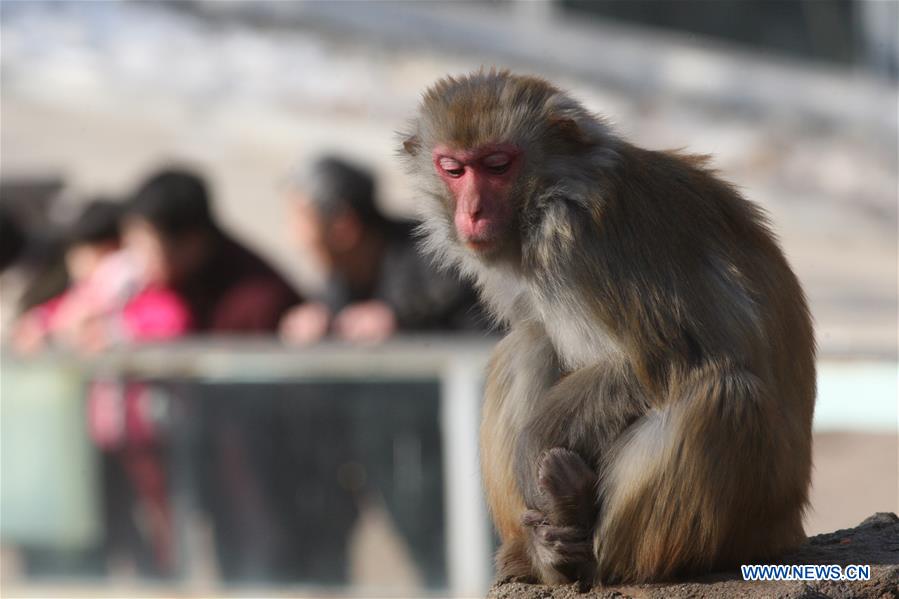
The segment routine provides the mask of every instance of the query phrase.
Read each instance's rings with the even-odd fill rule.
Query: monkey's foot
[[[596,501],[596,474],[576,453],[564,448],[552,448],[542,455],[538,470],[538,486],[541,494],[539,509],[529,510],[522,516],[522,524],[530,533],[530,544],[533,558],[542,578],[548,582],[564,582],[579,581],[582,587],[592,585],[596,565],[593,547],[593,530],[597,512]]]
[[[533,560],[543,582],[551,584],[563,584],[577,581],[583,590],[592,586],[595,572],[595,560],[593,549],[592,529],[578,526],[554,526],[544,513],[536,510],[529,510],[522,516],[522,523],[530,533],[530,543]]]
[[[542,455],[538,469],[538,485],[541,496],[541,504],[537,507],[548,516],[549,523],[556,526],[571,526],[592,529],[597,515],[597,499],[596,495],[597,475],[576,452],[560,447],[556,447],[548,450]]]

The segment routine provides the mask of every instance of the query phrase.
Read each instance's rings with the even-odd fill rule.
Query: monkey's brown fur
[[[509,332],[496,348],[489,370],[481,435],[482,472],[495,524],[503,543],[498,556],[499,576],[558,582],[640,582],[661,580],[770,558],[799,544],[810,476],[811,423],[815,393],[814,338],[804,295],[760,211],[707,168],[707,158],[641,149],[614,135],[606,124],[546,81],[491,70],[463,77],[443,79],[428,90],[403,144],[408,166],[422,187],[423,246],[440,264],[457,268],[476,282],[487,306]],[[454,197],[434,171],[430,153],[439,143],[459,150],[493,143],[510,143],[522,149],[522,169],[507,200],[517,207],[498,251],[483,256],[461,244],[453,224]]]

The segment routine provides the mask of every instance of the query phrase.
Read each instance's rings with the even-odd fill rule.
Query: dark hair
[[[165,236],[176,237],[188,232],[205,231],[215,232],[217,228],[212,217],[206,184],[200,176],[187,170],[174,168],[162,170],[147,178],[130,201],[128,207],[128,214],[144,218]]]
[[[104,199],[97,199],[89,202],[69,228],[65,240],[68,245],[101,243],[118,241],[120,220],[122,213],[121,205],[115,202]]]
[[[0,205],[0,273],[14,263],[23,253],[27,242],[25,234],[10,210]]]
[[[325,156],[313,162],[297,182],[313,204],[325,215],[334,215],[348,208],[352,210],[363,223],[370,225],[382,225],[386,220],[376,205],[374,177],[368,171],[339,158],[331,156]]]

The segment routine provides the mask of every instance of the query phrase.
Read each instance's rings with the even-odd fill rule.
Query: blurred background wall
[[[418,2],[4,2],[0,6],[2,101],[0,108],[0,179],[9,202],[23,182],[47,182],[47,223],[65,223],[81,198],[97,193],[126,195],[148,170],[172,161],[185,161],[202,169],[213,184],[217,210],[228,228],[257,247],[303,288],[314,289],[322,278],[290,242],[285,226],[284,181],[297,165],[324,152],[337,152],[371,166],[380,179],[380,201],[392,214],[413,214],[416,200],[395,159],[396,136],[424,88],[440,76],[494,65],[548,77],[610,120],[623,135],[651,149],[682,147],[712,156],[719,171],[770,213],[776,232],[809,297],[816,322],[821,357],[830,364],[816,440],[816,476],[808,527],[811,533],[852,525],[875,510],[897,509],[899,489],[897,470],[897,96],[899,3],[891,1],[808,0],[759,2],[729,0]]]
[[[204,167],[215,185],[221,214],[238,233],[256,241],[277,264],[301,281],[314,285],[284,234],[280,187],[293,166],[325,150],[338,150],[373,166],[382,178],[382,200],[393,211],[410,213],[415,202],[393,157],[394,133],[413,109],[421,90],[439,76],[497,64],[549,77],[582,98],[590,108],[609,117],[622,133],[651,148],[681,147],[714,155],[717,168],[771,213],[783,243],[811,298],[824,353],[894,352],[896,307],[896,43],[894,2],[663,2],[508,2],[442,3],[337,2],[3,3],[3,178],[7,181],[38,174],[62,176],[72,197],[99,191],[125,193],[150,167],[179,158]]]

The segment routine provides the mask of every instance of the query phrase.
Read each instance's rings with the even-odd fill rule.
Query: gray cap
[[[370,172],[345,160],[332,156],[324,156],[315,160],[299,170],[291,179],[291,184],[302,192],[316,207],[323,215],[332,215],[351,208],[363,222],[377,221],[383,218],[377,206],[375,198],[375,181]]]

